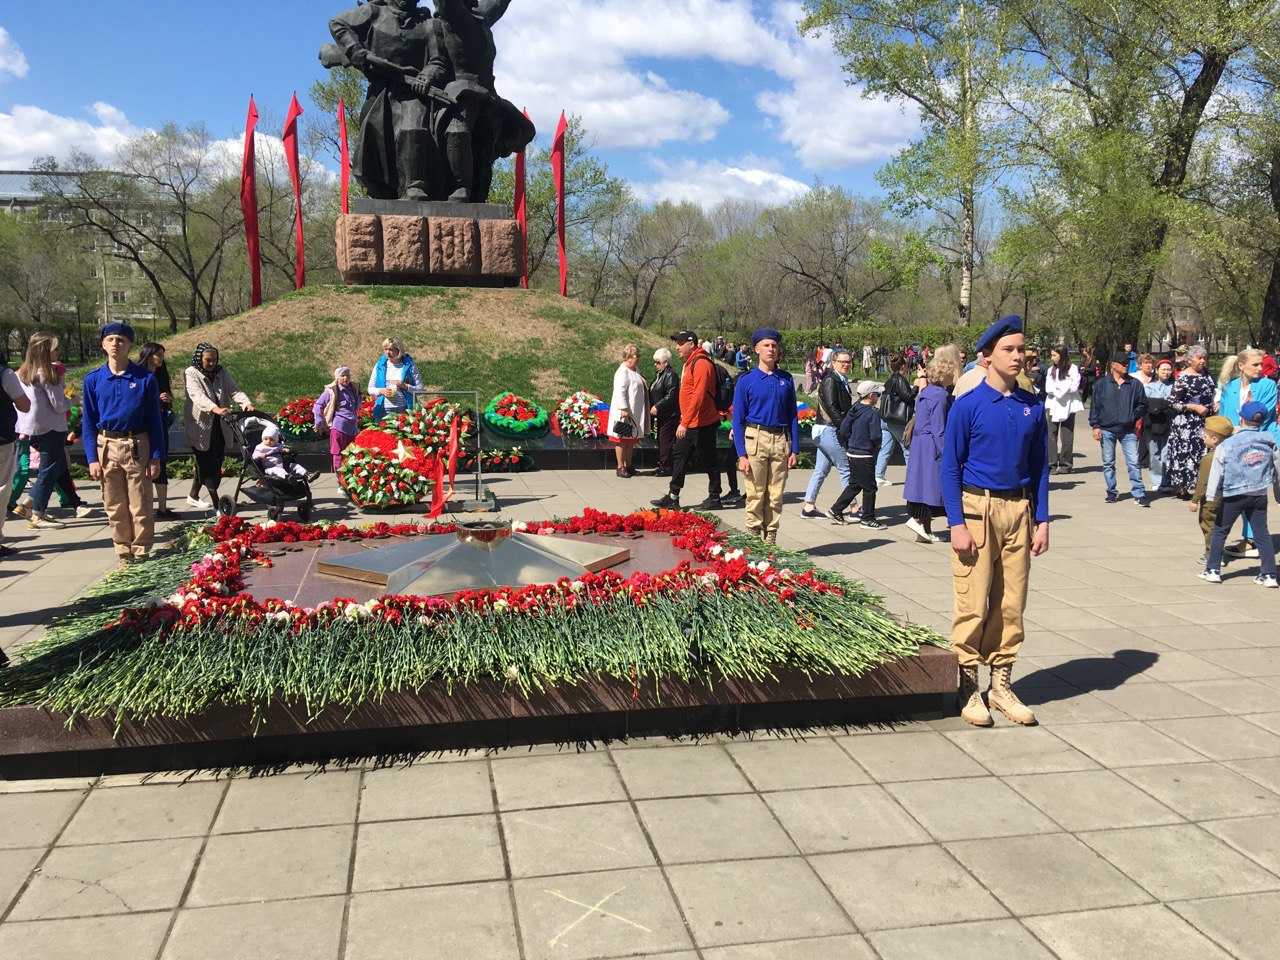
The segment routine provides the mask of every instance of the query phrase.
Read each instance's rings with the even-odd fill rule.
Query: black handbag
[[[629,418],[621,419],[615,424],[613,431],[614,435],[620,438],[632,438],[635,433],[635,423]]]

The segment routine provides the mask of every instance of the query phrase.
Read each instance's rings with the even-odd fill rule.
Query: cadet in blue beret
[[[1025,634],[1023,621],[1031,558],[1047,552],[1049,539],[1047,426],[1044,409],[1037,397],[1015,386],[1026,356],[1021,317],[1009,316],[990,326],[977,342],[985,364],[985,380],[955,401],[948,418],[941,468],[942,495],[951,532],[954,604],[951,642],[961,667],[961,718],[976,726],[991,727],[994,721],[979,689],[979,667],[991,667],[988,705],[1018,724],[1035,725],[1035,716],[1010,689],[1012,667]]]
[[[767,328],[755,331],[751,340],[759,358],[758,367],[738,378],[734,393],[732,424],[739,469],[746,479],[746,531],[770,544],[775,543],[781,515],[783,495],[789,469],[795,466],[799,444],[798,405],[793,377],[778,366],[782,336],[776,329]]]
[[[154,480],[158,477],[165,448],[158,385],[152,373],[129,361],[135,333],[127,323],[109,323],[102,328],[101,341],[108,362],[86,375],[83,385],[83,441],[91,477],[101,483],[104,507],[110,524],[116,552],[122,566],[148,556],[154,540]]]

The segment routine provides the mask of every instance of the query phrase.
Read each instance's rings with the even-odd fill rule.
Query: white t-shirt
[[[403,381],[404,373],[404,365],[388,360],[386,367],[386,384],[389,385],[397,381]],[[400,390],[392,397],[384,399],[384,411],[402,411],[406,409],[405,395]],[[367,392],[372,395],[379,389],[376,384],[377,372],[376,366],[370,378]]]
[[[22,384],[13,370],[7,367],[0,368],[0,385],[11,400],[15,400],[25,394]]]

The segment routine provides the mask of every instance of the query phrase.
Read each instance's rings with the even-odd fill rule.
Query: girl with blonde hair
[[[56,369],[60,348],[59,340],[50,333],[37,333],[30,339],[24,362],[16,373],[30,402],[30,411],[18,415],[17,430],[30,438],[31,447],[40,454],[40,469],[28,495],[30,503],[29,529],[61,528],[63,524],[46,515],[49,500],[57,483],[67,470],[66,444],[67,428],[67,414],[73,404],[64,385],[63,376]]]

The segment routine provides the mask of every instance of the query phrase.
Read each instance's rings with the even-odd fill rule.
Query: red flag
[[[297,246],[296,288],[301,289],[305,284],[305,260],[303,218],[299,170],[299,161],[297,131],[297,120],[304,113],[294,93],[292,99],[283,134],[283,141],[295,198],[296,240]]]
[[[567,296],[567,282],[568,274],[565,225],[565,136],[568,125],[563,111],[555,135],[552,153],[552,162],[557,198],[557,211],[556,220],[560,277],[560,296]]]
[[[526,185],[526,156],[523,151],[515,155],[514,183],[514,208],[515,218],[519,226],[520,236],[522,275],[522,287],[528,290],[529,284],[527,257],[527,208]],[[528,119],[527,109],[523,114]]]
[[[338,108],[339,133],[341,161],[341,208],[344,215],[350,213],[349,204],[349,188],[351,169],[348,142],[346,115],[344,101],[340,98]]]
[[[241,204],[246,235],[252,284],[251,306],[256,307],[262,304],[259,224],[256,189],[255,158],[255,130],[259,115],[251,95],[247,118],[241,182]]]

